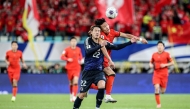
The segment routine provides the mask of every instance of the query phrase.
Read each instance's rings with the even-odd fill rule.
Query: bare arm
[[[26,65],[24,60],[22,56],[22,54],[20,59],[22,63],[24,68],[26,69],[27,67],[27,65]]]
[[[104,45],[101,49],[104,55],[109,61],[109,62],[111,68],[115,68],[115,66],[108,53]]]
[[[120,36],[126,38],[130,39],[133,38],[138,39],[136,40],[143,42],[141,43],[147,44],[148,43],[146,39],[142,38],[140,38],[131,34],[127,34],[122,32],[120,32]]]

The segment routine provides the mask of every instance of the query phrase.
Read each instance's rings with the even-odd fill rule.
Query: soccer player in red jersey
[[[153,53],[151,60],[149,64],[150,68],[154,68],[154,72],[152,81],[155,89],[155,97],[157,105],[157,108],[161,108],[160,97],[160,91],[163,95],[165,93],[168,81],[168,66],[170,66],[174,64],[174,63],[171,58],[169,53],[164,51],[164,47],[165,47],[164,43],[162,41],[158,41],[157,46],[158,52]]]
[[[17,86],[20,76],[20,67],[19,62],[21,61],[23,65],[24,68],[28,68],[27,67],[24,61],[22,56],[22,52],[20,50],[16,50],[18,49],[18,45],[16,41],[12,41],[11,46],[12,49],[6,52],[6,57],[5,61],[8,67],[7,72],[8,70],[8,75],[11,82],[13,88],[12,89],[12,97],[11,101],[14,102],[16,100],[16,96],[18,88],[17,89],[18,84]]]
[[[75,101],[78,89],[78,82],[81,70],[81,66],[82,54],[81,50],[78,46],[77,48],[77,39],[73,37],[74,38],[71,38],[70,42],[70,46],[65,49],[62,53],[61,59],[66,61],[67,62],[65,68],[66,68],[69,82],[70,90],[70,101],[73,102]]]
[[[142,38],[140,38],[136,36],[129,34],[124,33],[113,30],[115,29],[110,29],[108,24],[107,23],[104,18],[100,19],[96,19],[95,21],[95,25],[96,25],[100,26],[102,31],[101,34],[101,38],[108,41],[108,42],[113,43],[114,38],[122,36],[120,37],[122,37],[130,39],[133,38],[137,39],[137,40],[142,42],[142,43],[146,44],[148,43],[146,39]],[[106,75],[107,80],[106,81],[106,94],[105,101],[106,103],[113,102],[111,103],[117,102],[116,100],[111,97],[111,93],[114,80],[115,76],[115,72],[109,67],[108,61],[106,57],[104,57],[104,71]],[[97,89],[97,85],[96,87],[93,83],[90,88]],[[108,50],[109,55],[111,54],[111,50]]]

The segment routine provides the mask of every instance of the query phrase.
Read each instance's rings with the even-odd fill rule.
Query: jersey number
[[[81,86],[86,86],[86,80],[81,80]]]
[[[93,56],[93,57],[98,58],[99,58],[100,52],[98,51],[94,53]]]

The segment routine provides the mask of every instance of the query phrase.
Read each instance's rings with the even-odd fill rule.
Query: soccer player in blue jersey
[[[110,67],[114,68],[114,64],[111,59],[107,52],[106,48],[116,50],[121,49],[133,43],[134,42],[136,42],[136,38],[130,40],[132,41],[126,43],[115,45],[112,44],[106,41],[100,39],[100,31],[101,31],[99,26],[92,26],[90,32],[90,36],[92,37],[88,37],[85,41],[84,48],[85,46],[85,59],[84,64],[85,62],[83,73],[82,71],[82,76],[80,88],[80,92],[77,98],[74,103],[73,109],[79,109],[80,106],[83,99],[90,87],[92,83],[96,84],[98,87],[98,91],[96,97],[96,109],[100,109],[100,105],[102,104],[102,99],[104,98],[105,82],[106,80],[105,75],[103,71],[103,66],[104,56],[106,56],[108,58]]]

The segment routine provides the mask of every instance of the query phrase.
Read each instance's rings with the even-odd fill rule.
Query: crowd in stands
[[[66,36],[78,36],[76,37],[86,36],[89,28],[96,17],[98,12],[94,0],[88,0],[36,0],[40,19],[39,35],[44,36],[52,36],[50,37],[58,36],[62,36],[62,40]],[[168,31],[167,26],[174,23],[178,23],[182,25],[186,23],[190,22],[190,0],[172,0],[172,3],[163,7],[160,13],[156,16],[154,12],[156,3],[160,0],[134,0],[134,4],[135,16],[136,19],[134,24],[132,25],[116,23],[114,28],[119,31],[133,34],[137,36],[143,36],[149,40],[159,40],[163,38],[167,38]],[[27,40],[27,35],[26,31],[22,28],[22,18],[23,8],[20,4],[19,0],[0,0],[0,36],[9,36],[9,40],[13,36],[21,36],[25,40]],[[80,8],[84,8],[82,12]]]

